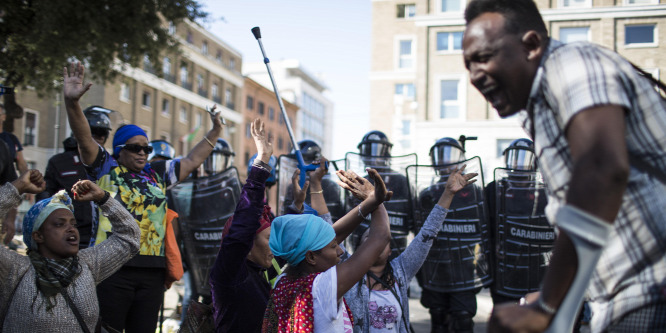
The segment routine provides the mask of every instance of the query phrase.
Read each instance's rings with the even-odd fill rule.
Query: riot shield
[[[489,233],[487,219],[487,209],[484,195],[482,165],[479,157],[475,157],[462,162],[441,166],[408,166],[407,173],[411,190],[415,197],[414,206],[417,228],[419,230],[444,191],[449,174],[452,169],[466,164],[465,173],[478,173],[477,182],[464,188],[455,195],[445,219],[420,271],[420,281],[424,288],[438,292],[455,292],[471,290],[489,285],[492,281],[488,259],[490,254]]]
[[[496,225],[494,229],[494,244],[493,248],[495,252],[494,269],[495,289],[497,293],[508,297],[519,298],[530,292],[537,291],[548,265],[555,238],[555,230],[548,222],[544,212],[547,201],[546,188],[542,180],[540,173],[531,171],[517,171],[501,168],[494,170],[496,204],[495,215]]]
[[[293,155],[281,155],[278,159],[278,176],[277,183],[278,189],[277,202],[278,216],[286,214],[286,209],[293,201],[293,189],[291,180],[294,172],[298,167],[298,163]],[[342,203],[342,190],[335,180],[338,178],[334,174],[338,166],[343,166],[343,160],[334,160],[329,162],[329,173],[322,178],[322,188],[325,201],[333,221],[335,221],[344,215],[346,212]],[[306,195],[305,203],[311,206],[310,192],[309,189]]]
[[[241,192],[241,185],[236,167],[232,167],[224,171],[209,177],[194,179],[189,179],[178,184],[171,188],[170,193],[175,211],[179,213],[178,223],[184,247],[184,258],[191,273],[194,289],[197,294],[204,297],[210,297],[209,272],[214,263],[221,244],[221,238],[224,226],[229,217],[233,215]]]
[[[368,178],[366,167],[376,169],[383,179],[389,191],[393,191],[393,195],[390,201],[384,203],[389,217],[392,238],[391,242],[392,252],[389,260],[403,252],[407,245],[409,232],[414,226],[412,199],[410,195],[409,186],[405,173],[407,167],[418,163],[416,154],[410,154],[402,156],[383,157],[366,156],[350,152],[345,155],[345,170],[351,170],[360,176]],[[348,249],[351,253],[358,246],[361,236],[369,226],[369,220],[365,220],[352,234],[350,244],[352,248]],[[350,211],[361,202],[345,191],[345,211]]]

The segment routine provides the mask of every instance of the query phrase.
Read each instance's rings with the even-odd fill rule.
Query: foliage
[[[114,59],[120,59],[130,66],[140,67],[146,54],[157,69],[161,66],[161,55],[167,52],[177,52],[177,43],[168,31],[168,21],[177,24],[185,19],[194,20],[205,18],[207,13],[203,12],[197,0],[70,0],[64,1],[42,0],[0,0],[0,79],[3,86],[32,87],[41,95],[55,91],[56,83],[62,80],[62,69],[69,60],[77,59],[85,63],[89,79],[111,81],[119,74],[114,69]]]

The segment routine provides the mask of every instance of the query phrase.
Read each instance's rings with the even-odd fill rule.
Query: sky
[[[343,158],[346,151],[355,151],[358,143],[369,128],[369,88],[371,17],[371,0],[245,0],[239,1],[217,0],[202,0],[203,9],[210,14],[206,22],[200,22],[208,30],[242,54],[244,63],[262,61],[261,51],[250,30],[254,26],[261,27],[262,41],[268,57],[271,61],[283,59],[297,59],[308,72],[321,76],[329,89],[327,97],[334,103],[333,142],[333,155],[329,159]],[[276,82],[279,89],[281,82]]]

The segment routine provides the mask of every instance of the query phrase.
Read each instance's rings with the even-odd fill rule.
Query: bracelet
[[[362,219],[366,218],[364,217],[366,216],[362,214],[361,208],[361,204],[359,204],[358,207],[358,216]]]
[[[110,193],[108,191],[104,191],[105,193],[103,197],[103,198],[98,201],[95,201],[95,203],[99,206],[103,205],[107,202],[110,197]]]
[[[323,193],[323,189],[319,191],[310,191],[310,194],[319,194]]]
[[[210,145],[214,150],[215,146],[205,135],[204,138],[209,145],[210,143]]]
[[[545,303],[545,302],[541,296],[540,296],[536,302],[539,309],[545,313],[551,316],[555,315],[555,314],[557,311],[558,310],[554,308]]]

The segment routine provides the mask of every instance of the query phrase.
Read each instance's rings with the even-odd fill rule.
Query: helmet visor
[[[505,159],[506,167],[510,169],[519,170],[531,171],[536,170],[535,155],[532,151],[524,149],[508,149],[505,154]]]
[[[432,154],[431,158],[434,165],[444,165],[459,162],[464,158],[463,153],[459,148],[449,145],[441,145],[433,148]]]
[[[233,159],[232,155],[225,154],[221,152],[214,151],[204,162],[204,170],[210,175],[216,174],[221,172],[227,169],[231,166]]]
[[[361,145],[359,149],[359,154],[367,156],[372,156],[387,157],[391,156],[391,145],[383,142],[366,142]]]

